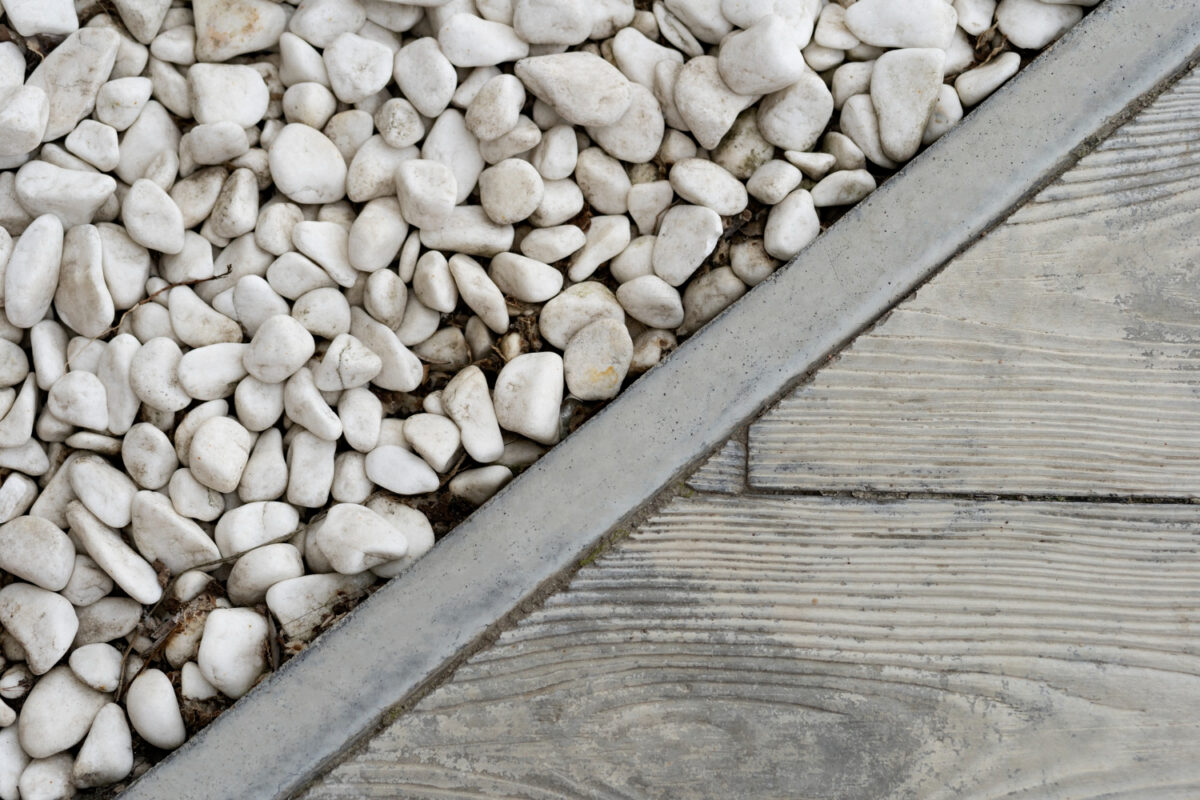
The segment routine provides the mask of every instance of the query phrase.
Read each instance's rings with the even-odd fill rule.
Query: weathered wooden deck
[[[1200,75],[1186,77],[739,435],[612,547],[579,571],[570,583],[303,792],[305,800],[360,797],[685,798],[1200,798],[1200,505],[1200,321]]]

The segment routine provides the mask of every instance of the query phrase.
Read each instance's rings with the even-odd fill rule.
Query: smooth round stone
[[[678,205],[669,209],[661,221],[652,257],[655,274],[673,286],[680,286],[696,271],[713,250],[724,229],[719,213],[709,208],[692,205]]]
[[[74,761],[71,774],[75,786],[83,789],[110,785],[126,777],[132,769],[133,763],[132,740],[130,729],[123,709],[115,703],[109,703],[100,709],[93,721],[90,729]]]
[[[195,34],[195,53],[198,60],[206,62],[221,62],[237,56],[271,48],[279,41],[287,22],[287,15],[279,4],[265,0],[192,0]]]
[[[705,159],[691,158],[677,161],[669,172],[671,186],[678,195],[689,202],[711,209],[721,216],[733,216],[745,209],[748,203],[747,191],[741,182],[721,166]]]
[[[651,327],[669,329],[677,327],[683,322],[684,314],[682,299],[677,289],[655,275],[642,275],[622,284],[616,292],[616,297],[626,312],[635,319]]]
[[[125,543],[124,539],[115,531],[98,520],[79,501],[72,501],[67,505],[66,514],[73,535],[90,557],[133,599],[145,604],[155,604],[162,596],[155,569]]]
[[[797,80],[808,68],[785,19],[775,14],[768,14],[743,31],[735,32],[722,42],[718,56],[718,66],[723,80],[735,92],[745,95],[760,95],[780,90]]]
[[[232,121],[244,128],[255,126],[261,121],[269,106],[270,92],[261,74],[251,66],[204,63],[197,63],[188,69],[187,78],[193,116],[200,124],[211,124],[223,121]]]
[[[383,414],[381,401],[370,391],[364,388],[346,390],[338,399],[337,412],[343,426],[343,435],[348,445],[357,451],[365,453],[373,449],[378,443]]]
[[[76,554],[74,561],[74,567],[69,580],[59,593],[76,607],[86,606],[96,602],[110,593],[114,585],[112,580],[88,555]]]
[[[493,465],[485,467],[466,470],[457,474],[449,483],[447,488],[451,494],[475,505],[481,505],[489,499],[515,477],[511,469],[501,465]]]
[[[560,415],[564,385],[563,360],[558,354],[550,352],[522,354],[505,364],[497,377],[493,397],[498,424],[506,430],[517,433],[544,444],[555,444],[560,436]]]
[[[539,316],[539,331],[544,339],[557,349],[564,349],[569,339],[580,329],[591,322],[603,318],[623,320],[625,313],[615,295],[603,284],[593,281],[586,281],[569,287],[544,305]]]
[[[21,774],[29,763],[30,759],[21,748],[19,741],[17,727],[0,728],[0,796],[7,800],[16,800],[18,796],[18,782]]]
[[[963,106],[970,107],[982,101],[1002,85],[1020,69],[1020,55],[1013,52],[1007,52],[985,65],[963,72],[956,80],[954,86]]]
[[[287,502],[293,505],[308,508],[319,508],[327,503],[335,472],[336,442],[321,439],[306,431],[302,431],[292,439],[288,447],[286,495]]]
[[[875,179],[867,170],[836,171],[824,178],[811,189],[812,198],[815,207],[823,207],[854,204],[863,199],[877,187]]]
[[[800,169],[786,161],[774,159],[758,167],[746,184],[747,192],[765,205],[773,205],[779,202],[789,193],[800,186],[803,176]]]
[[[720,76],[717,57],[702,55],[687,61],[679,71],[673,90],[673,99],[682,120],[701,146],[710,150],[716,147],[732,127],[739,114],[757,100],[757,96],[738,94],[728,87]],[[658,69],[668,62],[659,62]]]
[[[171,500],[157,492],[141,491],[135,495],[132,506],[132,537],[138,550],[147,560],[160,562],[173,574],[180,574],[190,569],[219,560],[221,555],[216,545],[199,525],[176,511]]]
[[[124,698],[126,708],[132,728],[148,743],[155,747],[168,750],[175,749],[185,741],[187,735],[173,686],[165,673],[156,669],[144,670],[129,686]]]
[[[492,141],[514,129],[520,120],[520,114],[526,99],[524,88],[519,79],[512,75],[500,74],[488,80],[480,89],[467,107],[465,122],[468,129],[481,141]]]
[[[614,67],[599,56],[583,51],[529,57],[517,62],[515,72],[530,93],[547,103],[565,120],[573,124],[604,126],[616,123],[627,110],[633,98],[629,81]]]
[[[382,516],[362,505],[342,503],[333,506],[315,529],[309,531],[313,545],[317,547],[337,572],[348,575],[359,574],[371,568],[403,557],[407,552],[408,545],[403,533]]]
[[[313,380],[317,389],[324,392],[337,391],[365,386],[382,371],[382,359],[357,338],[349,334],[338,334],[330,344],[320,364],[312,369]],[[285,388],[285,409],[288,396]],[[311,431],[316,432],[316,428],[307,426]],[[337,435],[341,435],[340,426]]]
[[[222,556],[226,557],[248,551],[268,543],[291,535],[299,526],[299,512],[288,503],[273,501],[259,501],[248,503],[225,513],[217,523],[214,533],[214,539]]]
[[[398,498],[382,493],[375,493],[364,503],[367,507],[385,519],[403,535],[408,544],[408,549],[404,557],[372,568],[371,572],[380,577],[389,578],[401,573],[431,549],[435,540],[433,529],[425,515],[419,511],[406,505]]]
[[[328,441],[335,441],[342,435],[341,425],[336,415],[324,399],[315,383],[312,371],[307,368],[303,368],[287,381],[284,391],[284,400],[285,414],[292,420],[314,435]],[[335,373],[330,379],[335,384],[341,380]],[[331,389],[340,391],[340,385],[332,385]],[[333,371],[333,364],[328,364],[329,371]]]
[[[541,261],[513,253],[508,252],[499,254],[492,259],[488,273],[491,279],[501,291],[519,301],[529,303],[543,303],[557,295],[562,289],[564,281],[563,273]]]
[[[196,431],[190,447],[189,466],[197,480],[204,485],[218,492],[233,492],[237,487],[254,442],[254,436],[235,420],[227,417],[217,417],[205,421]]]
[[[267,668],[266,657],[269,629],[267,622],[259,612],[244,608],[218,609],[209,612],[200,644],[197,660],[202,676],[223,694],[231,698],[239,698],[247,692]]]
[[[83,456],[72,462],[68,475],[71,487],[80,501],[100,520],[111,527],[121,528],[130,524],[133,498],[138,488],[127,475],[111,466],[107,461],[97,456]]]
[[[46,92],[35,86],[0,86],[0,157],[18,157],[33,151],[41,144],[49,119],[49,104]]]
[[[479,176],[479,192],[481,205],[489,217],[498,224],[509,224],[522,221],[534,213],[542,202],[545,190],[543,178],[529,162],[516,158],[504,160],[484,170]]]
[[[108,694],[96,691],[77,679],[68,666],[55,667],[40,678],[26,697],[17,723],[21,747],[32,758],[45,758],[68,749],[84,739],[96,715],[109,699]]]
[[[56,592],[67,586],[75,566],[75,548],[67,534],[54,524],[40,517],[20,516],[0,526],[0,569],[49,591]]]
[[[530,44],[558,45],[567,46],[579,44],[589,37],[593,24],[593,12],[587,0],[516,0],[511,3],[512,11],[511,24],[519,37]]]
[[[292,544],[278,543],[257,548],[248,552],[235,562],[227,581],[227,591],[230,601],[239,606],[252,606],[263,601],[267,590],[279,581],[301,576],[305,572],[301,554]]]
[[[882,150],[888,157],[898,162],[903,162],[913,157],[921,145],[924,132],[943,84],[945,61],[945,51],[934,48],[908,48],[885,53],[876,60],[871,79],[870,96],[877,116]]]
[[[198,666],[195,662],[188,661],[181,669],[181,696],[186,700],[209,700],[217,697],[219,693],[202,675]]]
[[[72,781],[73,758],[68,754],[58,754],[49,758],[33,760],[21,774],[18,785],[20,796],[26,800],[58,800],[74,796],[74,787]]]
[[[315,342],[312,335],[299,321],[287,314],[279,314],[266,320],[255,333],[243,358],[243,364],[250,375],[265,383],[277,383],[287,379],[305,364],[315,351]]]
[[[180,209],[163,189],[151,181],[143,178],[136,181],[125,195],[121,207],[122,220],[130,237],[141,246],[167,254],[177,254],[183,250],[185,242],[183,221]]]
[[[74,608],[66,599],[55,593],[31,584],[13,583],[0,590],[0,625],[24,648],[27,665],[36,676],[46,673],[67,653],[78,629],[78,620]]]
[[[89,170],[66,169],[41,160],[35,160],[27,163],[18,170],[14,183],[17,199],[28,212],[35,216],[45,213],[55,214],[62,220],[64,227],[68,228],[91,222],[99,210],[113,195],[116,185],[113,177]]]
[[[678,331],[681,335],[690,333],[700,328],[746,292],[746,286],[738,278],[729,267],[720,267],[709,272],[689,284],[683,295],[684,320]]]
[[[767,253],[773,257],[786,261],[794,256],[814,240],[820,232],[820,223],[816,212],[811,193],[803,189],[796,189],[770,211],[764,233],[764,243]]]
[[[78,679],[97,691],[106,692],[115,692],[120,678],[121,662],[121,652],[107,643],[94,643],[77,648],[71,654],[68,662],[72,671]]]
[[[496,460],[503,452],[503,441],[485,376],[479,368],[473,365],[459,372],[442,390],[441,401],[446,413],[461,429],[463,449],[475,460],[485,464]]]
[[[952,5],[944,0],[860,0],[847,9],[844,18],[846,28],[863,43],[883,48],[912,48],[931,47],[944,48],[949,46],[957,23],[957,15]]]
[[[374,448],[366,457],[366,475],[372,482],[389,491],[404,495],[422,494],[436,490],[441,485],[437,474],[422,458],[397,445],[385,445]]]
[[[238,488],[238,498],[245,503],[274,500],[282,494],[288,483],[288,473],[282,446],[282,437],[278,429],[270,427],[268,422],[259,436],[252,451]],[[282,400],[281,396],[274,408],[281,409]],[[280,412],[277,410],[273,412],[277,417]]]
[[[408,227],[403,217],[396,197],[382,197],[367,202],[351,227],[348,242],[348,254],[351,265],[356,269],[365,272],[381,271],[395,260],[408,233]]]
[[[1082,18],[1083,10],[1079,6],[1058,2],[1041,2],[1037,0],[1001,0],[996,10],[995,20],[1000,31],[1016,47],[1035,50],[1043,48],[1058,38]]]
[[[481,18],[471,14],[453,14],[438,30],[438,42],[449,61],[457,67],[469,67],[492,66],[522,58],[528,54],[529,47],[510,26]]]
[[[473,259],[460,253],[450,257],[448,265],[464,304],[469,308],[494,332],[498,334],[506,332],[509,326],[509,315],[505,298],[480,265]]]
[[[756,118],[758,130],[765,139],[772,144],[785,149],[804,152],[812,149],[828,125],[834,110],[834,97],[820,77],[807,71],[790,86],[767,95],[758,106]]]
[[[642,164],[652,161],[659,150],[665,132],[666,122],[660,104],[650,89],[638,83],[630,83],[631,101],[626,111],[615,123],[605,126],[591,126],[587,128],[588,135],[608,154],[623,161],[634,164]]]
[[[277,619],[285,634],[293,639],[304,641],[310,640],[328,616],[328,610],[340,600],[356,597],[375,581],[376,576],[369,571],[356,575],[344,575],[337,573],[307,575],[279,582],[269,589],[266,596],[266,604]]]
[[[190,397],[203,401],[210,401],[226,397],[234,393],[237,385],[247,375],[243,360],[249,345],[239,342],[221,342],[195,348],[182,355],[178,370],[180,384]]]
[[[3,276],[5,305],[4,313],[10,323],[20,328],[31,328],[44,317],[52,302],[59,278],[64,236],[63,223],[54,214],[43,214],[32,221],[14,244]]]
[[[404,436],[414,451],[419,455],[438,473],[446,473],[461,453],[461,435],[456,425],[444,415],[429,413],[419,413],[410,416],[404,420],[403,428]],[[463,351],[467,349],[461,333],[454,331],[458,335]],[[467,353],[465,360],[470,359]]]
[[[144,343],[134,355],[130,365],[130,384],[135,394],[144,404],[160,411],[174,413],[188,406],[192,400],[183,389],[178,379],[178,366],[183,354],[177,343],[168,338],[157,336]],[[146,308],[157,307],[148,304]]]
[[[633,343],[624,322],[608,319],[602,319],[589,324],[572,336],[564,351],[563,358],[566,385],[570,393],[582,400],[597,400],[608,399],[616,396],[628,372],[633,353]]]
[[[443,53],[436,39],[432,37],[421,37],[407,44],[396,53],[393,64],[393,75],[402,94],[416,109],[421,115],[431,119],[437,118],[448,106],[456,89],[457,77],[454,67]]]
[[[350,104],[361,102],[385,87],[392,77],[393,53],[386,45],[349,32],[338,35],[322,52],[331,88],[340,101]]]
[[[140,623],[143,611],[142,603],[127,597],[104,597],[90,605],[78,608],[79,630],[75,639],[75,645],[80,646],[97,642],[110,642],[130,634]]]
[[[567,257],[581,248],[586,244],[586,234],[575,225],[560,225],[547,228],[539,228],[529,232],[521,242],[520,249],[525,256],[550,264]]]
[[[108,422],[107,396],[103,385],[99,378],[90,372],[80,371],[72,371],[58,379],[50,389],[47,399],[47,409],[59,419],[76,426],[96,430],[106,430]]]
[[[347,171],[346,163],[336,145],[322,133],[306,125],[294,123],[285,126],[274,139],[268,152],[271,176],[277,188],[296,203],[334,203],[345,196]]]
[[[449,218],[457,201],[459,191],[457,179],[451,167],[438,160],[426,159],[410,159],[401,163],[396,169],[395,182],[401,213],[405,221],[418,228],[436,228],[444,224]]]

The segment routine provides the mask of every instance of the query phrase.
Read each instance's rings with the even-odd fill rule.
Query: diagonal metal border
[[[122,800],[282,798],[297,790],[394,708],[421,690],[503,619],[532,598],[692,464],[917,287],[1126,118],[1132,108],[1192,64],[1200,49],[1200,4],[1193,0],[1108,0],[936,144],[844,217],[793,262],[749,293],[469,518],[406,574],[379,590],[344,620],[124,792]]]

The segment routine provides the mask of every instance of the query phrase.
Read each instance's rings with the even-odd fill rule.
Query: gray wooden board
[[[945,798],[1196,798],[1200,789],[1200,511],[1190,505],[927,501],[870,502],[835,498],[700,495],[673,501],[531,615],[303,795],[304,800],[472,797],[551,798]]]
[[[403,576],[383,587],[346,618],[125,791],[126,800],[279,797],[293,792],[393,709],[441,678],[458,659],[553,586],[609,533],[783,392],[798,377],[807,373],[1021,203],[1034,190],[1122,120],[1130,106],[1186,69],[1200,50],[1200,7],[1192,0],[1108,0],[926,152],[848,213],[794,262],[751,291],[491,500]]]
[[[725,493],[738,493],[744,490],[746,482],[746,448],[744,443],[737,439],[732,439],[726,443],[686,480],[686,485],[694,490]]]
[[[749,430],[750,484],[780,490],[867,490],[1000,493],[1034,495],[1200,497],[1200,183],[1200,77],[1192,73],[943,271]]]

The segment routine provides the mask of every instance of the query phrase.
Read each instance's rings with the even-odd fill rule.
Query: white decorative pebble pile
[[[202,725],[381,580],[402,573],[466,507],[482,503],[592,410],[813,240],[838,211],[870,194],[878,179],[936,140],[1020,68],[1023,50],[1051,44],[1097,0],[343,0],[112,0],[107,12],[82,0],[2,0],[8,40],[0,45],[0,649],[0,800],[54,798],[126,780]]]

